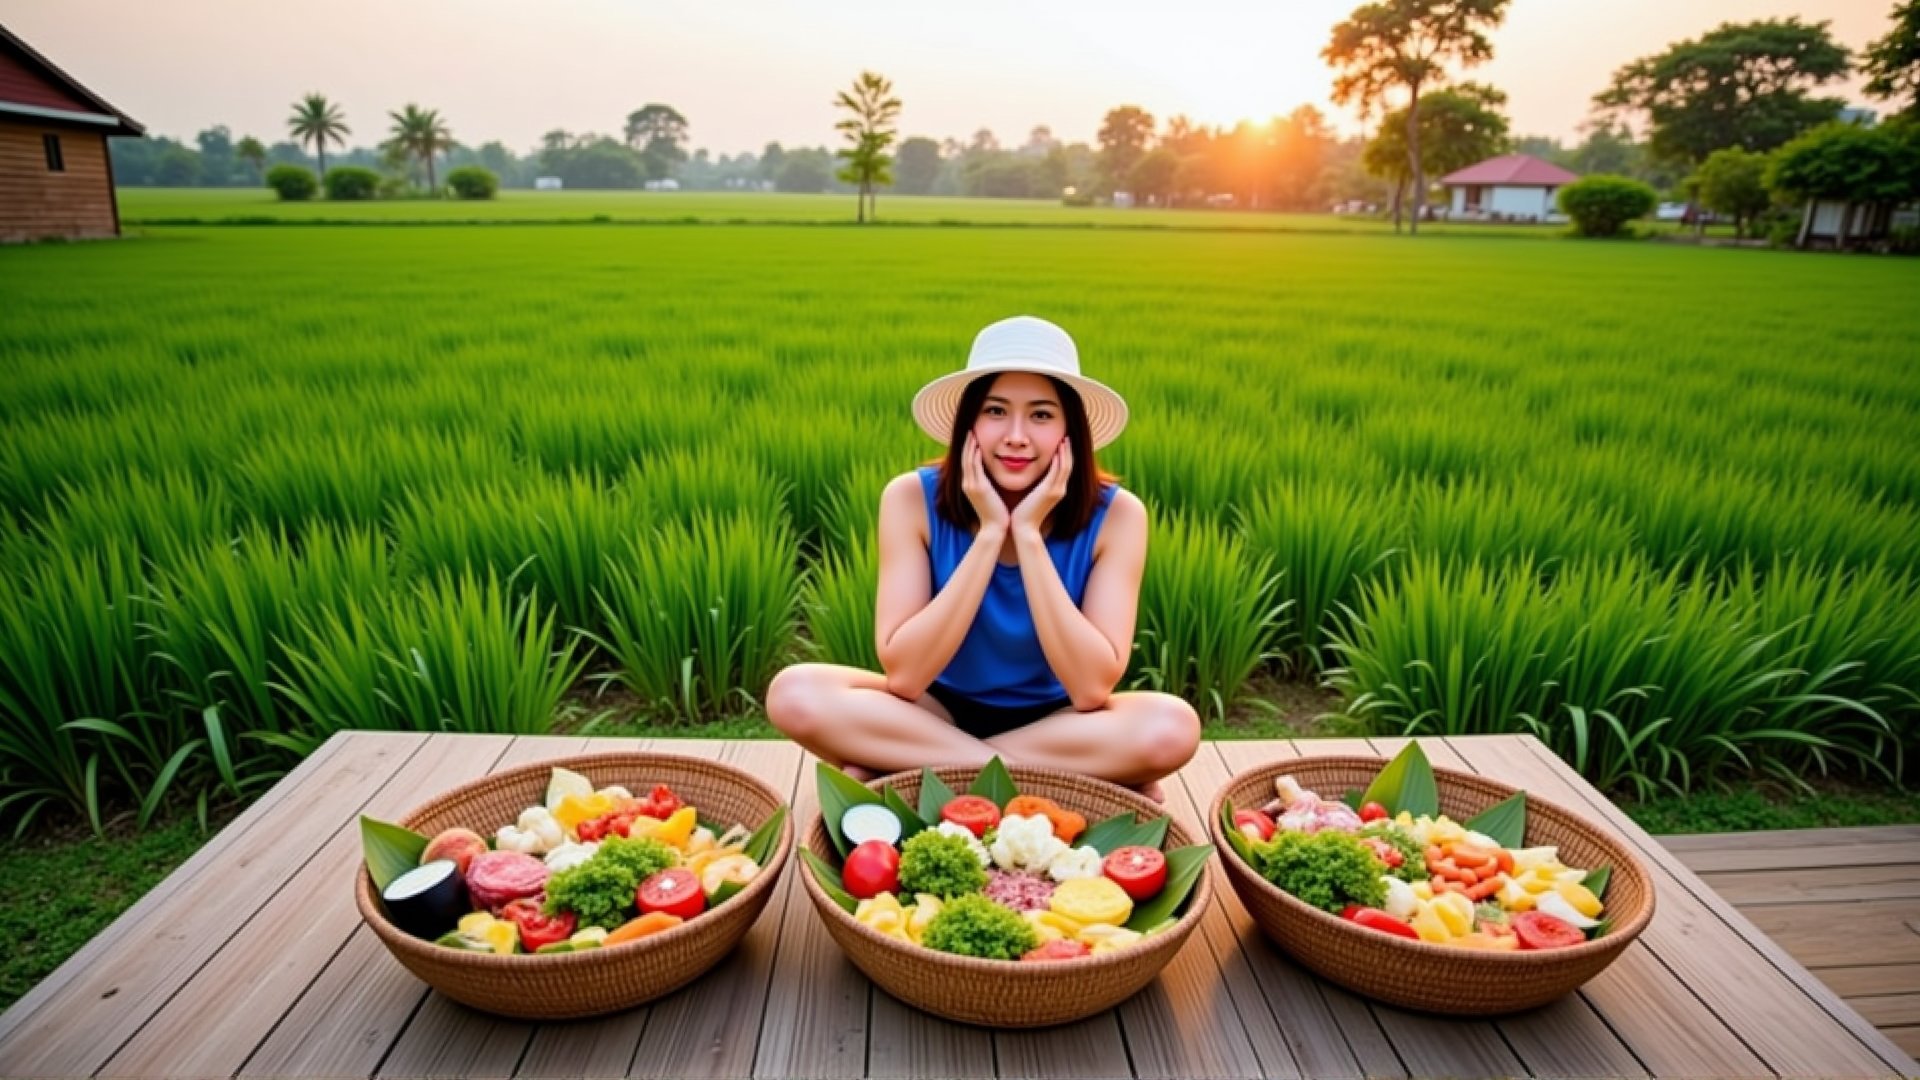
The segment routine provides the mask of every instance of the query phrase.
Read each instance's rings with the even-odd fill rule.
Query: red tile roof
[[[1442,177],[1441,183],[1448,185],[1487,185],[1557,187],[1572,183],[1580,178],[1577,174],[1537,158],[1523,154],[1508,154],[1486,160]]]
[[[103,134],[137,136],[145,134],[143,126],[118,110],[53,64],[4,27],[0,25],[0,113],[45,120],[60,120],[82,123],[104,128]]]

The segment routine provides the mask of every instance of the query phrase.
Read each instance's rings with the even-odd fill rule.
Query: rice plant
[[[1132,684],[1184,697],[1203,715],[1223,720],[1242,694],[1248,679],[1279,644],[1280,619],[1290,604],[1274,599],[1277,580],[1270,554],[1249,554],[1244,543],[1218,524],[1173,513],[1155,513],[1152,520],[1148,559],[1141,586],[1136,650],[1132,665]]]
[[[699,513],[689,522],[666,522],[630,542],[627,552],[609,559],[600,601],[607,632],[595,640],[618,665],[611,679],[667,714],[689,720],[712,719],[756,705],[770,679],[791,653],[801,590],[797,537],[782,515],[769,519],[741,513],[723,519]]]
[[[814,657],[826,662],[853,666],[876,672],[882,670],[877,651],[875,618],[878,581],[878,548],[870,541],[826,551],[808,580],[802,603],[806,616],[807,641]]]

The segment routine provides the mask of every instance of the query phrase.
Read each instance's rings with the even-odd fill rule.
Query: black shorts
[[[928,693],[943,705],[954,719],[956,727],[978,739],[988,739],[1024,726],[1071,706],[1071,700],[1065,697],[1031,706],[1005,707],[977,701],[936,682],[929,686]]]

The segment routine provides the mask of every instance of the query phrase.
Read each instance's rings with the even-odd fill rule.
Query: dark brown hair
[[[1058,395],[1074,462],[1065,494],[1050,514],[1046,532],[1051,537],[1065,538],[1077,535],[1092,519],[1101,502],[1104,488],[1117,478],[1099,469],[1084,403],[1077,391],[1063,381],[1047,376]],[[963,488],[966,440],[998,375],[989,375],[974,379],[964,390],[956,410],[947,453],[938,463],[940,470],[936,484],[935,507],[940,516],[969,532],[976,530],[980,521]]]

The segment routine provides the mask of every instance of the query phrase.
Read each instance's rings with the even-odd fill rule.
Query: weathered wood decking
[[[1530,737],[1422,740],[1435,763],[1484,772],[1588,814],[1643,854],[1655,876],[1659,910],[1652,925],[1615,964],[1571,997],[1531,1013],[1485,1021],[1452,1021],[1373,1004],[1309,975],[1260,937],[1228,888],[1163,976],[1121,1007],[1078,1024],[1039,1032],[999,1033],[932,1020],[871,987],[826,935],[797,881],[797,864],[739,951],[702,979],[654,1004],[595,1021],[541,1025],[495,1019],[450,1003],[408,975],[360,922],[349,889],[360,854],[356,815],[394,818],[438,792],[502,767],[621,745],[711,755],[746,767],[793,794],[799,824],[816,811],[811,764],[790,744],[354,733],[336,737],[0,1019],[0,1075],[201,1076],[1036,1076],[1083,1077],[1913,1075],[1920,1067],[1684,865]],[[1211,795],[1232,773],[1264,761],[1314,752],[1397,752],[1398,740],[1210,743],[1169,786],[1169,811],[1195,831]]]
[[[1661,837],[1661,841],[1707,884],[1910,1055],[1920,1056],[1920,825]]]

